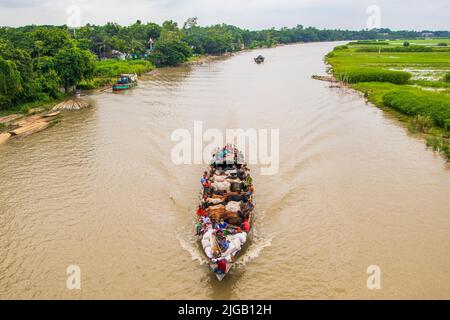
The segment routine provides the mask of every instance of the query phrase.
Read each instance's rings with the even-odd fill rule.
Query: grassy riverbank
[[[433,40],[403,40],[360,42],[352,42],[344,46],[339,46],[327,55],[326,60],[332,67],[331,71],[336,78],[364,93],[365,97],[377,106],[396,115],[398,119],[405,123],[411,133],[422,135],[433,150],[442,154],[450,161],[450,84],[448,75],[450,71],[450,39],[437,39]]]
[[[83,81],[78,84],[76,88],[83,90],[90,90],[97,89],[109,86],[115,83],[118,77],[122,74],[134,74],[141,75],[150,72],[156,68],[156,66],[150,62],[146,60],[124,60],[110,59],[108,60],[103,60],[96,63],[95,72],[94,71],[95,77],[91,80]]]
[[[77,85],[77,89],[84,91],[88,95],[98,89],[108,88],[117,81],[120,74],[125,74],[152,75],[154,71],[162,67],[157,68],[154,64],[146,60],[124,60],[111,59],[100,61],[96,64],[95,75],[92,80],[86,81],[82,81]],[[52,98],[46,97],[40,100],[32,102],[17,105],[7,110],[0,110],[0,135],[12,130],[16,127],[14,123],[18,121],[22,121],[46,114],[56,105],[66,100],[70,101],[71,95],[61,93],[58,98]],[[185,62],[179,66],[204,64],[230,55],[231,54],[213,55],[201,54],[203,55],[194,55]],[[14,117],[12,124],[8,121],[12,117]],[[5,142],[5,139],[0,139],[1,144]]]
[[[21,114],[25,115],[28,114],[33,113],[33,110],[41,109],[45,111],[49,110],[55,105],[61,102],[70,98],[70,95],[61,94],[61,96],[57,98],[49,98],[47,97],[41,100],[22,104],[17,105],[12,108],[5,110],[0,110],[0,117],[7,116],[13,114]],[[1,128],[1,122],[0,124],[0,130]]]

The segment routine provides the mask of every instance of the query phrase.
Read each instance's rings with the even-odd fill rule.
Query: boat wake
[[[273,236],[268,237],[266,234],[264,237],[258,237],[258,231],[257,227],[254,227],[253,232],[253,236],[250,244],[248,248],[238,259],[235,264],[238,268],[246,266],[249,263],[259,257],[260,253],[267,247],[271,247]]]
[[[195,237],[191,237],[190,239],[184,238],[180,235],[177,236],[177,237],[180,244],[182,248],[188,252],[191,256],[192,257],[192,261],[198,261],[200,265],[204,265],[208,264],[208,260],[204,257],[204,255],[200,249],[198,248]]]

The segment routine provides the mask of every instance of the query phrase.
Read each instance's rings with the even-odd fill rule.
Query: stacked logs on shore
[[[37,108],[29,110],[30,116],[25,116],[18,114],[14,114],[3,117],[0,118],[0,124],[8,129],[7,132],[0,133],[0,145],[12,137],[22,138],[41,131],[49,127],[58,118],[62,110],[78,110],[90,107],[89,103],[80,99],[70,99],[59,104],[52,108],[51,111],[47,112],[42,108]]]
[[[59,104],[52,108],[52,111],[61,111],[65,110],[72,111],[79,110],[90,107],[89,103],[83,100],[79,99],[70,99]]]

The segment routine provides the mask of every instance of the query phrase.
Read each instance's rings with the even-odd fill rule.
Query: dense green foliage
[[[62,87],[68,90],[78,82],[92,77],[95,63],[95,56],[89,50],[83,50],[64,28],[52,27],[31,27],[22,29],[0,28],[0,66],[2,70],[0,82],[0,109],[8,109],[17,105],[40,101],[44,102],[60,97]]]
[[[154,69],[154,65],[150,62],[146,60],[135,60],[125,61],[114,59],[110,59],[108,60],[104,60],[97,62],[95,69],[95,76],[104,77],[115,77],[121,74],[136,74],[140,75],[144,73],[148,72]]]
[[[450,72],[449,72],[445,74],[444,77],[444,81],[446,82],[450,82]]]
[[[15,63],[9,60],[5,60],[0,57],[0,108],[7,106],[22,92],[22,88],[21,77],[19,72]]]
[[[397,110],[405,114],[414,116],[419,115],[426,116],[432,119],[437,126],[448,129],[450,128],[450,100],[445,96],[435,93],[415,91],[417,92],[402,90],[394,90],[384,95],[383,100],[384,104]]]
[[[450,126],[450,87],[448,71],[450,67],[450,53],[445,46],[437,46],[441,42],[450,43],[450,39],[415,39],[406,41],[411,45],[406,47],[401,46],[405,40],[394,40],[387,42],[391,45],[376,46],[372,45],[366,46],[367,43],[355,42],[350,43],[346,46],[339,46],[327,55],[327,62],[331,64],[334,75],[338,78],[349,83],[356,89],[362,92],[367,99],[376,105],[386,110],[390,110],[402,121],[406,124],[411,132],[422,132],[428,137],[427,144],[450,160],[450,146],[448,137]],[[403,75],[396,73],[401,71]],[[406,74],[403,70],[407,70]]]
[[[441,136],[437,137],[431,137],[426,140],[426,142],[427,146],[433,149],[433,151],[438,152],[442,152],[449,161],[450,161],[450,144],[449,139]]]
[[[161,66],[180,64],[190,59],[193,54],[209,54],[218,55],[241,50],[245,48],[270,47],[274,45],[299,42],[322,41],[353,40],[360,44],[368,45],[372,44],[383,45],[389,42],[375,39],[403,39],[410,38],[421,39],[422,32],[410,31],[392,31],[388,29],[379,29],[355,31],[345,30],[320,30],[316,28],[299,25],[292,28],[271,29],[252,31],[225,24],[220,24],[209,26],[199,26],[196,18],[189,18],[181,28],[174,21],[166,21],[162,24],[137,22],[129,26],[121,26],[115,23],[108,23],[102,26],[88,24],[75,30],[70,29],[66,26],[26,26],[17,28],[0,27],[0,67],[2,72],[0,76],[0,109],[7,109],[22,104],[36,103],[58,98],[61,94],[63,88],[70,91],[73,86],[80,88],[93,88],[109,82],[121,73],[141,73],[151,70],[154,64]],[[449,31],[435,31],[434,35],[445,41],[444,37],[450,37]],[[103,61],[112,58],[121,58],[127,61]],[[93,76],[102,77],[93,79]]]
[[[336,75],[341,81],[348,83],[371,82],[387,82],[397,84],[405,84],[411,78],[411,74],[407,72],[401,71],[396,71],[381,69],[367,69],[360,68],[356,69],[346,69]]]
[[[66,92],[68,92],[70,87],[74,86],[81,81],[87,79],[85,80],[93,79],[95,67],[95,62],[93,54],[86,50],[82,50],[74,46],[70,47],[66,47],[58,51],[54,58],[54,63],[55,69],[60,77]]]
[[[404,47],[397,46],[393,47],[394,46],[384,47],[373,47],[375,46],[357,48],[356,51],[359,52],[432,52],[434,51],[432,47],[426,46],[417,46],[419,45],[411,46],[413,45]]]
[[[409,131],[413,133],[421,132],[424,133],[428,133],[431,128],[432,128],[434,124],[432,119],[431,118],[427,116],[417,115],[409,120],[408,127]]]
[[[374,41],[364,40],[360,40],[358,41],[350,42],[349,45],[389,45],[389,42],[383,41]]]

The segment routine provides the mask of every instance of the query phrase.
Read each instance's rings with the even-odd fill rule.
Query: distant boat
[[[122,74],[116,84],[114,84],[112,88],[114,92],[115,91],[120,91],[127,90],[131,88],[136,87],[138,84],[138,79],[136,74]]]
[[[264,63],[265,59],[266,58],[261,55],[260,55],[254,59],[257,64]]]

